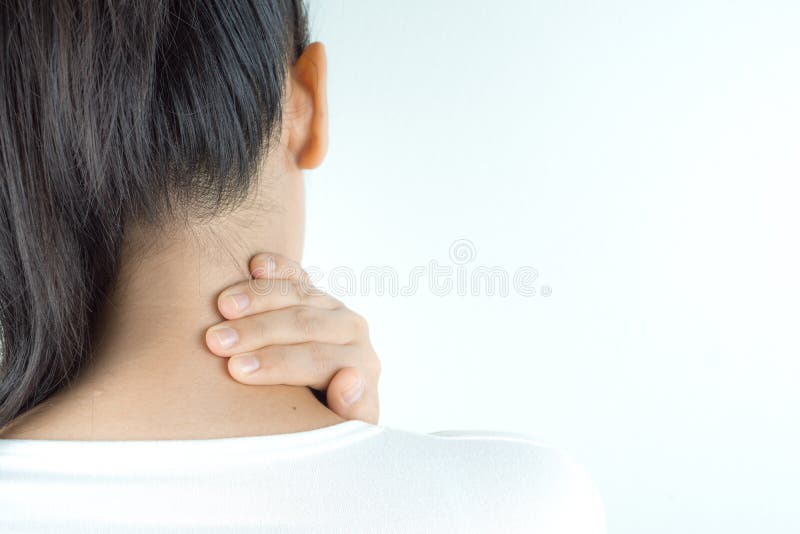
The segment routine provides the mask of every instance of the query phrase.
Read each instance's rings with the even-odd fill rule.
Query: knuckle
[[[273,292],[276,284],[275,280],[267,278],[251,278],[248,282],[248,289],[254,296],[261,297],[268,295]]]
[[[258,339],[257,337],[259,343],[264,342],[269,339],[270,330],[267,325],[266,321],[260,320],[256,322],[257,328],[257,333]]]
[[[279,266],[278,270],[280,277],[289,280],[295,280],[301,275],[302,271],[294,262],[290,262],[284,261]]]
[[[309,308],[302,307],[297,309],[294,313],[294,323],[298,331],[307,336],[313,334],[319,328],[319,317]]]
[[[327,352],[322,344],[314,342],[308,344],[308,348],[310,359],[311,367],[316,374],[324,374],[328,372],[330,368],[330,363]]]
[[[369,372],[376,376],[380,375],[382,371],[382,364],[376,353],[374,351],[370,351],[369,357],[366,360],[365,366],[368,372]]]
[[[264,350],[264,358],[262,358],[262,365],[267,373],[283,376],[288,372],[288,363],[287,352],[283,347],[277,346],[272,346]]]
[[[296,302],[300,305],[305,305],[308,301],[308,295],[300,283],[293,283],[292,286],[295,294],[295,298]]]
[[[357,313],[353,312],[351,318],[353,327],[356,331],[360,333],[364,333],[368,332],[368,323],[366,319],[362,316]]]

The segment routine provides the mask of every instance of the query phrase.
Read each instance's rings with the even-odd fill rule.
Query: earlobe
[[[324,159],[327,152],[328,142],[327,76],[327,64],[324,46],[319,41],[309,45],[291,68],[292,82],[295,86],[294,91],[296,98],[301,98],[304,102],[295,104],[301,108],[306,106],[306,112],[297,114],[297,118],[303,123],[294,125],[293,137],[296,142],[294,148],[298,167],[302,169],[312,169],[318,167]]]

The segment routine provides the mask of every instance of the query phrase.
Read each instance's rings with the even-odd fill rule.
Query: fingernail
[[[240,355],[232,358],[233,362],[232,363],[235,369],[244,374],[249,374],[255,371],[260,367],[260,363],[254,356],[250,355]]]
[[[239,338],[238,333],[233,329],[229,327],[222,327],[211,331],[216,337],[219,343],[222,348],[229,348],[237,342]]]
[[[229,311],[240,312],[246,310],[250,303],[250,300],[247,294],[241,293],[239,294],[229,295],[224,298],[222,303],[225,308]]]
[[[274,275],[276,268],[276,264],[275,259],[271,256],[267,256],[261,258],[258,263],[258,267],[255,269],[253,274],[259,275],[265,277],[269,277]]]
[[[273,275],[275,272],[276,267],[276,263],[274,258],[270,256],[265,259],[265,267],[267,275]]]
[[[346,405],[351,405],[358,401],[362,396],[365,389],[365,383],[363,379],[359,379],[356,383],[350,386],[350,387],[343,391],[341,396],[343,401]]]

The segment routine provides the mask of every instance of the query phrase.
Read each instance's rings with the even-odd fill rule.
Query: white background
[[[310,174],[306,264],[328,270],[345,266],[358,275],[369,266],[392,266],[403,283],[414,266],[453,265],[448,252],[453,240],[470,239],[478,255],[464,267],[499,266],[512,273],[526,264],[539,270],[534,287],[550,286],[552,296],[434,294],[425,283],[411,296],[377,294],[361,284],[356,295],[338,295],[370,320],[373,341],[383,362],[381,425],[423,432],[448,429],[483,429],[523,433],[568,450],[589,469],[605,497],[610,533],[784,533],[800,531],[800,387],[800,259],[798,237],[800,226],[800,1],[426,1],[322,0],[311,2],[313,33],[328,46],[331,145],[324,167]]]

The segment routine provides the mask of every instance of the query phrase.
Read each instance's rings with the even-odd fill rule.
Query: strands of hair
[[[125,226],[134,220],[154,224],[186,211],[210,215],[234,206],[247,196],[260,156],[267,151],[280,123],[286,70],[308,44],[307,19],[302,0],[118,0],[7,0],[0,4],[0,32],[4,45],[0,68],[0,349],[0,428],[68,384],[92,356],[91,330],[99,306],[115,278]]]

